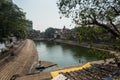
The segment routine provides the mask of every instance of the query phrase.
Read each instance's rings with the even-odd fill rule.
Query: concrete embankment
[[[11,53],[15,55],[10,55],[10,56],[5,59],[7,60],[3,60],[0,64],[1,64],[0,67],[0,80],[14,80],[15,77],[18,76],[26,74],[28,74],[32,64],[35,62],[38,62],[38,56],[36,48],[33,41],[32,41],[28,39],[26,40],[25,40],[21,43],[19,43],[21,44],[17,46],[19,47],[14,48],[10,54],[11,54]],[[2,65],[3,64],[5,65]]]
[[[51,80],[52,76],[51,76],[50,72],[39,72],[41,73],[36,73],[22,76],[17,78],[16,80]],[[82,44],[84,45],[80,44],[70,41],[63,41],[57,40],[54,42],[65,43],[66,44],[78,46],[90,48],[88,45]],[[94,61],[89,63],[92,64],[99,64],[97,63],[101,64],[104,63],[104,60],[99,60],[101,61]],[[70,67],[69,71],[70,71],[79,67],[80,69],[82,65],[77,65],[79,66],[76,66],[72,67],[74,66]],[[65,70],[61,69],[63,73],[66,69],[67,69],[68,72],[68,68],[65,68],[63,69]],[[114,60],[112,59],[107,59],[107,61],[109,61],[110,62]],[[89,76],[90,75],[86,75],[85,77]],[[56,70],[54,71],[58,71],[59,70]],[[101,70],[97,71],[100,72],[100,71]],[[77,80],[79,80],[78,78]],[[59,73],[60,73],[61,72],[59,72]],[[82,74],[83,74],[83,73],[82,72]],[[84,79],[83,78],[83,80],[84,80]]]
[[[88,48],[94,48],[94,49],[103,51],[108,52],[111,54],[115,55],[116,56],[120,56],[120,52],[115,52],[117,51],[103,49],[99,48],[100,47],[104,46],[103,44],[99,45],[101,44],[95,44],[93,43],[91,47],[88,43],[80,43],[72,41],[58,40],[54,40],[54,42],[67,44],[70,45],[78,46]],[[109,46],[110,45],[105,45],[105,46]]]

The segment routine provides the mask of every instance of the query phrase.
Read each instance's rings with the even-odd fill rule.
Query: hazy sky
[[[23,9],[24,12],[26,12],[26,16],[28,20],[29,19],[33,21],[33,28],[37,30],[43,31],[49,27],[59,28],[63,28],[64,24],[67,28],[72,28],[73,26],[73,24],[72,24],[70,19],[66,18],[62,18],[62,19],[59,18],[60,16],[58,12],[59,11],[56,3],[58,1],[56,0],[13,0],[13,2],[19,6],[19,7]]]

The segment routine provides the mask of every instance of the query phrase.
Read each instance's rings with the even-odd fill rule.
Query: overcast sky
[[[73,25],[71,19],[65,18],[60,19],[59,17],[60,17],[59,13],[57,12],[59,11],[56,3],[58,1],[56,0],[13,0],[13,2],[19,6],[19,7],[23,9],[24,12],[26,12],[26,16],[28,20],[29,19],[33,21],[33,28],[37,30],[43,31],[49,27],[59,28],[63,28],[64,24],[67,28],[71,28],[75,25]]]

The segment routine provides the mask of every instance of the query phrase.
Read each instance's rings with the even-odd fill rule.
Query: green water
[[[89,53],[88,52],[89,49],[81,47],[64,44],[62,44],[51,42],[45,42],[37,41],[36,43],[35,41],[37,48],[39,57],[39,61],[40,60],[50,61],[56,63],[61,67],[65,67],[75,65],[81,64],[81,63],[90,61],[99,60],[96,56]]]

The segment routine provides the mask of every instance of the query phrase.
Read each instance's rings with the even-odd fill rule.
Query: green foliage
[[[19,38],[24,38],[26,36],[27,32],[25,28],[26,24],[28,21],[27,19],[26,21],[25,14],[17,5],[16,5],[10,2],[3,0],[1,0],[0,3],[0,39],[2,39],[2,38],[10,36],[12,34],[18,37]]]
[[[119,52],[120,50],[120,46],[112,45],[108,46],[100,47],[103,49],[115,51]]]
[[[53,38],[54,37],[55,29],[50,27],[51,28],[47,28],[45,31],[45,36],[48,38]]]
[[[99,50],[92,48],[90,49],[89,49],[88,53],[90,53],[92,55],[96,55],[97,58],[104,59],[104,60],[108,58],[113,58],[114,56],[115,55],[108,53],[110,52]]]
[[[119,22],[120,20],[120,0],[58,0],[57,4],[61,14],[63,14],[63,16],[71,17],[76,24],[81,25],[97,25],[104,28],[105,29],[109,32],[116,37],[120,37],[119,31],[115,24]]]
[[[106,32],[103,28],[96,26],[87,26],[85,27],[76,27],[73,29],[72,29],[74,33],[79,39],[80,42],[85,41],[90,42],[90,43],[94,41],[98,41],[96,42],[101,41],[109,40],[110,39],[108,35],[104,35],[106,34]],[[106,40],[106,38],[107,38],[107,39]]]
[[[117,68],[118,66],[120,70],[120,58],[116,56],[114,56],[114,60],[117,65]]]
[[[120,43],[120,39],[116,39],[115,42],[119,44]]]

